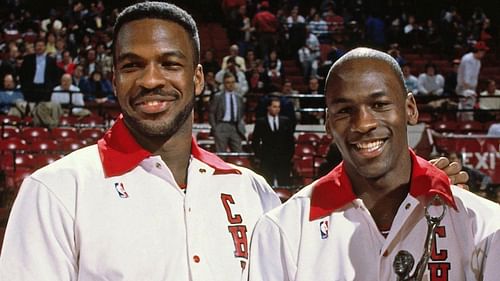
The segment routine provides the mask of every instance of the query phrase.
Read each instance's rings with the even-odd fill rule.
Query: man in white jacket
[[[500,273],[500,206],[450,184],[445,174],[414,154],[408,147],[406,124],[415,124],[418,119],[417,107],[412,94],[406,91],[402,74],[395,60],[385,53],[365,48],[358,48],[346,54],[334,64],[328,75],[326,89],[327,119],[326,127],[340,150],[344,161],[327,175],[306,187],[284,204],[268,213],[257,222],[252,238],[247,275],[251,281],[370,280],[392,281],[403,280],[497,280]]]

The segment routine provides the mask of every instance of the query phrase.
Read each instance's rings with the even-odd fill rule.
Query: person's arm
[[[242,280],[255,281],[289,281],[294,280],[296,272],[296,266],[289,248],[289,243],[286,239],[285,235],[280,229],[269,217],[265,216],[260,219],[255,228],[251,240],[249,262],[244,271]]]
[[[428,91],[425,87],[425,76],[424,74],[420,74],[418,78],[418,92],[421,94],[428,94]]]
[[[0,280],[20,281],[25,280],[77,280],[78,272],[78,251],[76,245],[74,229],[74,218],[71,213],[48,187],[29,176],[23,183],[11,212],[4,239],[2,251],[0,258]]]

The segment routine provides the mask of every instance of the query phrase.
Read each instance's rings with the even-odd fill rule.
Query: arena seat
[[[315,146],[320,143],[321,138],[316,134],[314,133],[309,133],[305,132],[307,133],[300,133],[297,138],[297,143],[304,144],[311,144]]]
[[[54,151],[58,151],[59,150],[59,146],[57,141],[56,140],[46,139],[40,139],[32,142],[29,146],[29,150],[34,153],[50,153]]]
[[[47,128],[41,127],[23,127],[21,131],[22,138],[25,140],[29,143],[31,143],[39,139],[48,139],[50,138],[50,134]]]
[[[305,143],[297,143],[295,147],[294,159],[295,158],[301,158],[305,156],[312,156],[316,154],[316,149],[314,145]]]
[[[82,128],[79,132],[79,138],[86,141],[90,144],[96,143],[104,134],[104,133],[103,129],[97,128]]]
[[[440,133],[455,133],[457,130],[457,123],[453,121],[437,121],[433,123],[432,122],[431,128]]]
[[[67,127],[57,127],[50,130],[50,135],[54,140],[58,140],[70,138],[75,139],[79,138],[79,135],[76,129],[77,128]]]

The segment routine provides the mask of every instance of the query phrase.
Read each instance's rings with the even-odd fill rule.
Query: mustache
[[[148,96],[162,96],[166,97],[168,96],[178,98],[180,98],[181,94],[177,91],[173,89],[169,90],[165,90],[160,88],[149,89],[141,88],[140,90],[134,98],[134,100],[140,98]]]

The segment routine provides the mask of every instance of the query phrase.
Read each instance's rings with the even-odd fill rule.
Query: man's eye
[[[138,67],[138,64],[136,63],[126,63],[122,65],[121,69],[126,70],[128,70]]]
[[[373,104],[373,108],[378,109],[383,109],[387,108],[387,105],[388,107],[390,103],[386,102],[377,102]]]
[[[165,62],[161,64],[163,65],[162,66],[166,68],[173,69],[178,68],[182,66],[180,63],[174,62]]]

